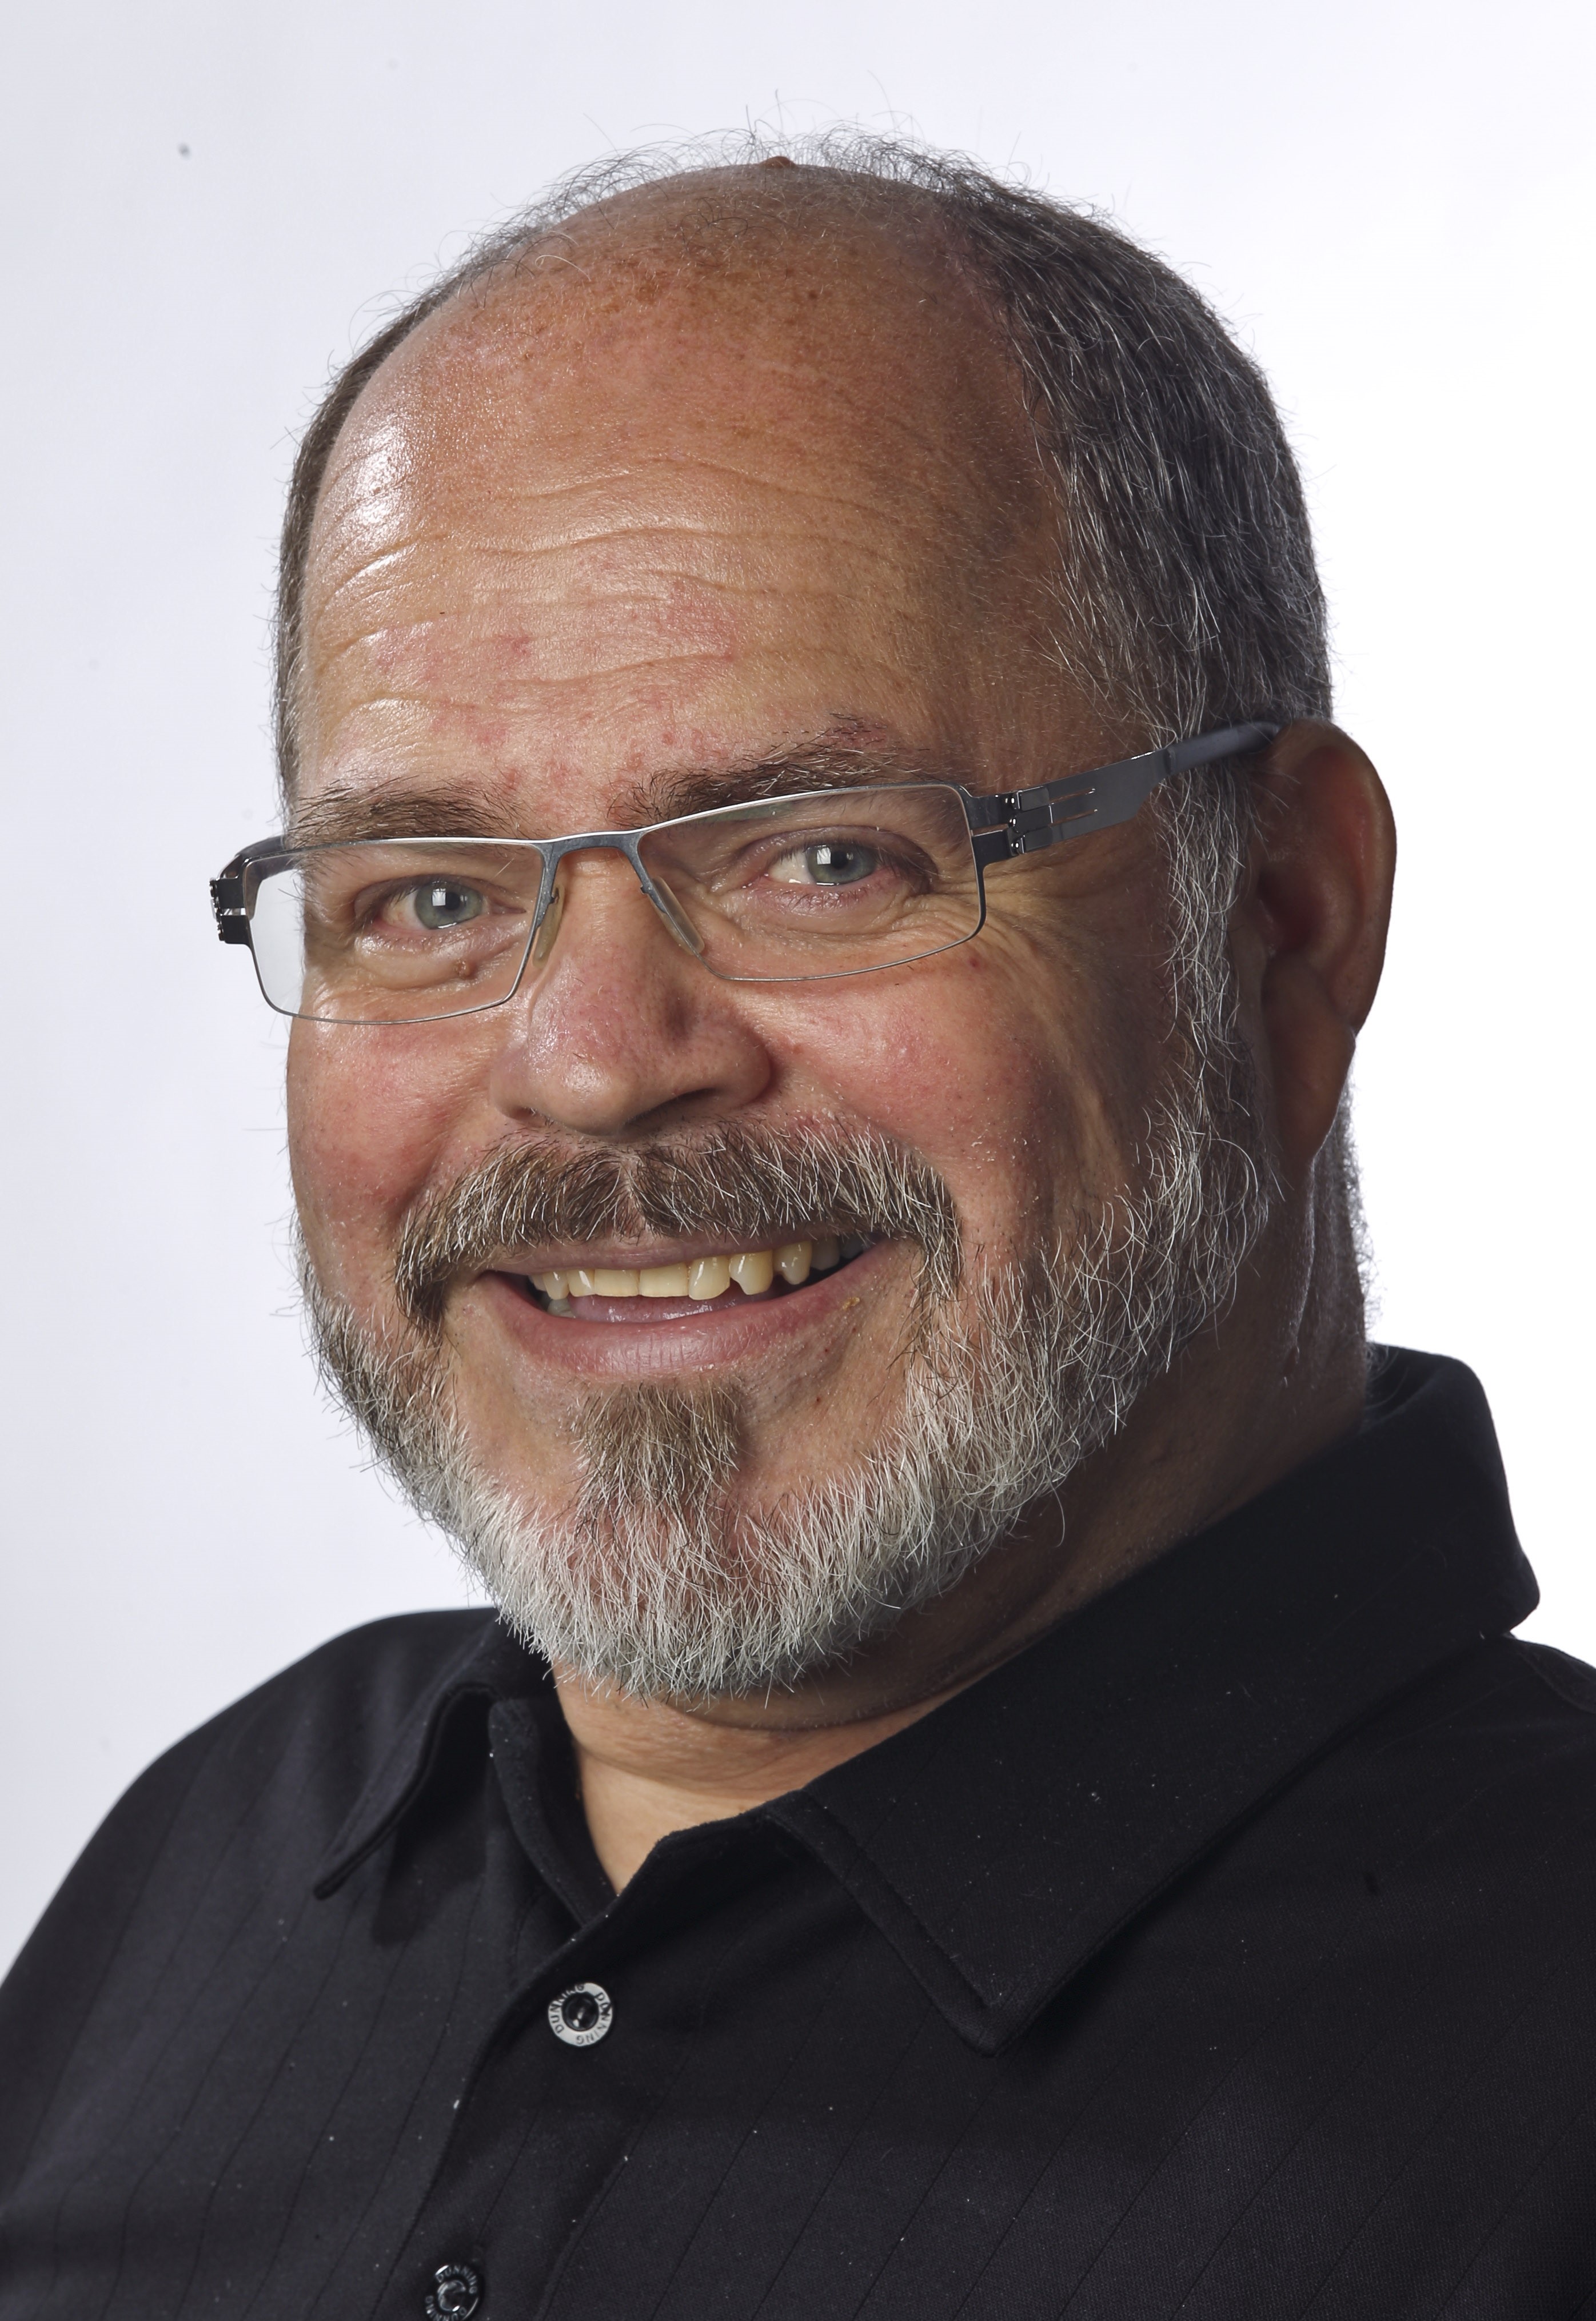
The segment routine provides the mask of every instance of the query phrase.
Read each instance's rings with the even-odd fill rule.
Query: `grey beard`
[[[416,1508],[455,1540],[521,1640],[583,1677],[643,1697],[699,1698],[782,1688],[841,1660],[953,1586],[1117,1430],[1143,1390],[1224,1307],[1270,1211],[1270,1173],[1253,1160],[1244,1061],[1229,1042],[1176,1041],[1181,1063],[1141,1158],[1139,1192],[1106,1204],[1069,1246],[975,1274],[958,1248],[952,1200],[923,1162],[871,1141],[798,1136],[789,1155],[801,1205],[826,1178],[853,1224],[868,1207],[923,1245],[916,1321],[900,1355],[898,1408],[881,1441],[861,1455],[839,1441],[834,1469],[763,1508],[739,1504],[734,1489],[745,1418],[739,1394],[724,1387],[654,1385],[593,1393],[572,1422],[579,1484],[573,1504],[557,1510],[520,1497],[480,1467],[459,1413],[454,1368],[436,1321],[437,1283],[415,1249],[443,1249],[436,1275],[495,1242],[515,1244],[521,1212],[558,1209],[560,1173],[543,1168],[518,1202],[511,1151],[407,1231],[395,1321],[379,1335],[302,1270],[308,1314],[323,1372]],[[784,1162],[780,1139],[743,1137],[715,1131],[716,1168],[694,1170],[690,1147],[663,1161],[682,1231],[707,1228],[755,1197],[767,1205]],[[635,1217],[637,1159],[615,1161],[610,1214]],[[824,1206],[794,1206],[793,1220],[825,1218]]]

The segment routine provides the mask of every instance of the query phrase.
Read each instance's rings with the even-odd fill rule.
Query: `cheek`
[[[446,1042],[436,1027],[326,1028],[296,1023],[290,1038],[287,1084],[288,1144],[295,1194],[303,1230],[324,1278],[351,1287],[391,1245],[404,1212],[433,1175],[482,1071],[481,1062],[457,1039]]]
[[[785,1043],[800,1073],[816,1082],[825,1104],[844,1119],[864,1119],[925,1156],[946,1179],[967,1224],[980,1241],[1028,1245],[1086,1199],[1102,1197],[1123,1185],[1144,1106],[1136,1093],[1137,1069],[1117,1033],[1113,1013],[1066,971],[1039,975],[1035,960],[1008,960],[992,946],[984,954],[971,949],[932,973],[924,968],[884,991],[851,993],[825,1024]]]

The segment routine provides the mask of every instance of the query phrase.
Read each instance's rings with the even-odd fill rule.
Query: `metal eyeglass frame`
[[[986,913],[984,870],[993,864],[1129,821],[1164,780],[1225,758],[1248,754],[1266,745],[1281,729],[1275,724],[1248,723],[1215,731],[1127,760],[1016,791],[977,796],[957,782],[944,785],[959,796],[970,827],[980,895],[980,915],[966,942],[981,931]],[[658,889],[639,853],[641,842],[673,823],[698,819],[691,815],[630,830],[584,833],[532,842],[543,850],[543,870],[538,900],[529,934],[527,958],[549,908],[559,863],[568,854],[600,849],[625,855],[643,891],[685,948],[697,955],[703,944],[668,896]],[[251,943],[247,883],[251,865],[261,858],[296,851],[290,838],[281,833],[242,848],[209,886],[219,941],[227,943]],[[497,1005],[506,1004],[519,985],[525,960],[513,988]],[[772,978],[770,981],[814,979]]]

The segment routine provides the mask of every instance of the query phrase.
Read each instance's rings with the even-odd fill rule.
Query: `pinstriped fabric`
[[[1455,1366],[1401,1357],[1359,1440],[1172,1556],[908,1734],[771,1808],[669,1839],[617,1898],[590,1853],[553,1690],[485,1615],[427,1615],[341,1638],[188,1740],[144,1777],[92,1844],[0,1997],[0,2321],[418,2321],[438,2266],[469,2263],[486,2284],[479,2321],[1163,2321],[1555,2320],[1596,2307],[1596,1673],[1499,1634],[1530,1600],[1478,1391]],[[611,1993],[615,2027],[586,2051],[552,2037],[549,1997],[582,1979]]]

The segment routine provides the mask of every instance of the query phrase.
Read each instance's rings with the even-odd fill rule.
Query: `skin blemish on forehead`
[[[501,545],[482,539],[473,513],[442,547],[423,535],[340,578],[335,587],[312,593],[311,677],[325,731],[328,691],[369,692],[378,682],[390,694],[438,700],[452,694],[506,712],[533,706],[552,687],[691,658],[723,660],[738,638],[736,608],[726,600],[722,555],[689,527],[660,527],[651,568],[600,512],[581,541]],[[471,603],[450,602],[434,586],[434,567],[469,559],[474,568]]]

